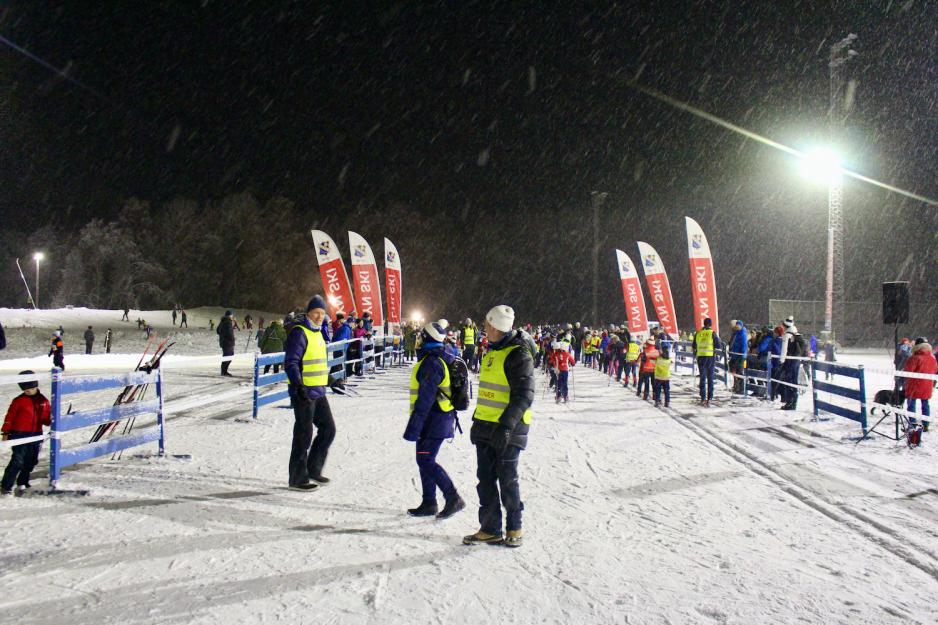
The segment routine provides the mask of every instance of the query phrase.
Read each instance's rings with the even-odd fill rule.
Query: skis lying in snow
[[[161,359],[174,343],[165,339],[157,345],[156,349],[148,361],[144,362],[151,343],[152,339],[147,342],[145,350],[139,361],[135,371],[151,371],[159,368]],[[115,400],[114,405],[128,404],[137,401],[142,401],[149,387],[148,383],[129,385],[123,389]],[[109,435],[115,430],[119,421],[114,421],[100,424],[92,436],[89,442],[96,442]],[[125,426],[124,433],[128,433],[133,426],[135,418],[131,418]]]

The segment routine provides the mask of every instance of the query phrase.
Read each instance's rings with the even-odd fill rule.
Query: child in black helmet
[[[49,401],[39,391],[37,380],[31,380],[18,383],[23,393],[15,398],[8,409],[2,428],[2,437],[4,441],[38,436],[42,436],[42,426],[51,424],[51,407]],[[21,493],[30,487],[29,481],[30,473],[37,464],[42,441],[40,440],[14,446],[9,464],[4,472],[0,486],[0,495],[10,495],[15,482]],[[18,375],[35,375],[33,371],[23,371]]]

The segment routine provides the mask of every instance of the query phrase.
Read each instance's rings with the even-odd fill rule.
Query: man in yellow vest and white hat
[[[510,547],[520,547],[522,542],[522,504],[518,478],[518,464],[521,451],[525,448],[532,417],[531,407],[535,393],[535,384],[533,359],[520,332],[513,329],[515,314],[510,306],[500,305],[492,308],[485,317],[485,330],[490,344],[481,364],[477,402],[470,434],[471,441],[476,447],[480,529],[474,534],[464,537],[464,544],[503,544]],[[502,514],[503,505],[505,509],[505,533],[503,533]]]

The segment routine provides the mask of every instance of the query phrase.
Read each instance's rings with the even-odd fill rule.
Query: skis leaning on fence
[[[165,339],[159,343],[151,357],[147,361],[146,356],[149,350],[152,339],[147,342],[145,350],[135,370],[148,372],[158,369],[161,359],[174,343]],[[143,400],[149,387],[148,383],[125,386],[114,402],[115,406]],[[98,426],[89,442],[96,442],[109,435],[116,429],[119,421],[112,421]],[[125,425],[123,433],[127,433],[132,429],[135,418],[130,418]]]

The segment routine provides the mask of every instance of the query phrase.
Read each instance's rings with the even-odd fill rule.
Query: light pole
[[[604,192],[592,191],[591,195],[593,236],[592,257],[592,314],[590,324],[599,324],[598,313],[598,264],[600,244],[599,243],[599,214],[601,207],[609,193]]]
[[[828,252],[826,297],[825,306],[825,329],[831,337],[843,341],[843,331],[845,300],[845,280],[842,201],[843,197],[842,175],[838,164],[837,169],[828,176],[829,205]],[[850,35],[831,46],[829,66],[830,76],[830,93],[829,126],[832,143],[836,144],[838,140],[838,131],[843,125],[852,105],[853,95],[853,87],[844,79],[843,68],[847,61],[859,54],[851,48],[857,38],[855,34]]]
[[[41,252],[37,252],[33,255],[36,265],[36,272],[35,289],[36,293],[34,301],[34,305],[38,310],[39,296],[39,269],[40,261],[44,259],[44,254]]]

